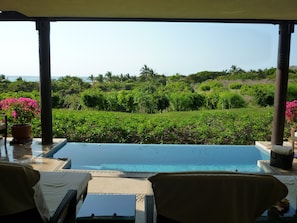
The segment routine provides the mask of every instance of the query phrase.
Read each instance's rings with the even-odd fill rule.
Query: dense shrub
[[[103,93],[103,92],[96,90],[98,91],[90,90],[85,90],[81,95],[81,100],[83,105],[89,108],[96,108],[100,110],[106,110],[106,106],[107,102],[106,101],[105,96]]]
[[[123,91],[118,92],[117,97],[117,104],[118,104],[120,109],[115,111],[131,112],[133,112],[136,110],[137,102],[137,94],[134,94],[133,92],[125,90],[121,90]],[[109,103],[112,107],[111,103],[113,102],[109,102]]]
[[[192,93],[190,96],[191,100],[191,104],[190,106],[191,110],[198,110],[202,108],[203,106],[204,108],[205,102],[205,96],[201,94],[196,93]]]
[[[155,114],[132,114],[116,112],[89,111],[53,110],[53,133],[55,138],[67,138],[68,141],[91,142],[97,142],[134,143],[195,144],[254,144],[255,141],[270,141],[273,112],[273,108],[251,109],[238,109],[185,112],[167,112]],[[35,122],[34,131],[34,137],[42,136],[36,130],[40,130],[39,125]]]
[[[253,85],[249,85],[246,84],[242,85],[240,89],[240,93],[243,95],[253,96],[254,94],[254,90]]]
[[[212,92],[205,94],[205,108],[208,109],[216,109],[219,101],[219,93],[217,92]]]
[[[145,94],[136,94],[134,98],[135,103],[137,107],[136,107],[138,112],[143,113],[150,113],[148,114],[154,113],[157,109],[157,104],[153,95],[148,93],[143,93]]]
[[[257,85],[257,87],[255,87],[254,94],[254,100],[256,104],[263,107],[268,106],[272,106],[274,103],[274,87],[269,85],[264,85],[266,86],[261,85]]]
[[[209,84],[212,90],[213,89],[222,88],[223,86],[222,82],[218,81],[210,81]]]
[[[254,104],[263,107],[268,106],[272,106],[274,103],[274,85],[268,84],[255,84],[253,85],[243,85],[240,90],[240,93],[243,95],[248,95],[253,97],[253,100]]]
[[[52,108],[63,108],[64,102],[64,98],[59,95],[58,93],[54,93],[52,96]]]
[[[288,85],[287,96],[287,101],[292,101],[297,99],[297,85],[295,84],[296,85],[292,84],[290,84]]]
[[[157,94],[153,97],[155,97],[156,105],[157,106],[157,110],[161,112],[169,107],[170,103],[168,97],[165,95]]]
[[[187,93],[175,92],[177,93],[173,93],[169,94],[170,109],[173,111],[187,111],[191,109],[192,101],[192,97],[191,99],[192,93]]]
[[[105,94],[106,98],[106,110],[109,111],[125,111],[124,108],[121,107],[118,102],[118,92],[109,92]]]
[[[204,91],[209,91],[211,88],[209,84],[204,83],[199,86],[199,90]]]
[[[187,82],[192,83],[200,83],[207,80],[211,80],[216,79],[216,78],[227,74],[224,72],[215,72],[207,71],[203,71],[195,74],[191,74],[187,76],[185,78]]]
[[[240,89],[242,86],[242,84],[238,82],[234,82],[234,83],[229,84],[229,88],[232,89]]]
[[[243,97],[236,93],[230,92],[223,92],[219,94],[219,100],[217,106],[218,109],[224,109],[239,108],[243,108],[247,106],[247,104],[244,99]]]

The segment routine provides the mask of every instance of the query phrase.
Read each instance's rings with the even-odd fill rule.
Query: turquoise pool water
[[[71,159],[71,169],[98,170],[108,170],[130,172],[162,172],[185,171],[192,171],[196,170],[203,171],[214,171],[216,170],[248,172],[261,172],[261,170],[257,165],[257,160],[269,160],[269,154],[265,151],[255,146],[227,145],[184,145],[152,144],[117,144],[79,143],[68,143],[53,155],[54,158],[67,158]]]

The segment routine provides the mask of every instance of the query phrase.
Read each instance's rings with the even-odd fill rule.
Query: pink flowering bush
[[[40,112],[40,108],[37,101],[33,99],[29,98],[24,98],[23,97],[16,99],[17,98],[12,98],[4,99],[0,101],[0,110],[1,110],[6,113],[7,116],[12,118],[13,123],[18,124],[30,124],[34,118],[40,117],[39,116]]]
[[[286,114],[285,112],[287,123],[288,123],[293,127],[297,127],[297,100],[293,100],[295,101],[287,102],[286,103]]]

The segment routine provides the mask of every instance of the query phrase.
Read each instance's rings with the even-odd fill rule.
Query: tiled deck
[[[146,194],[152,194],[151,186],[147,178],[152,174],[138,173],[126,173],[114,171],[89,171],[92,175],[93,179],[89,182],[88,193],[101,194],[136,194],[137,201],[136,206],[136,223],[145,223],[144,202],[144,198]],[[0,156],[2,160],[7,160],[14,162],[30,163],[35,169],[42,171],[61,171],[63,167],[67,164],[68,161],[43,157],[43,154],[49,153],[57,150],[67,143],[65,139],[54,139],[54,145],[41,145],[41,139],[34,139],[32,144],[24,145],[9,145],[10,139],[8,138],[7,150],[8,156],[6,155],[3,143],[4,140],[0,140]],[[266,172],[276,175],[292,175],[296,177],[297,173],[297,160],[294,159],[293,169],[289,171],[282,170],[278,168],[271,167],[268,161],[258,161],[258,165]],[[269,142],[256,142],[256,145],[260,146],[265,149],[270,150],[271,146]],[[62,171],[85,171],[83,170],[64,170]]]
[[[36,169],[43,171],[53,171],[58,170],[64,167],[65,162],[62,160],[52,159],[43,157],[43,155],[57,150],[68,142],[64,139],[54,139],[52,145],[41,145],[41,139],[37,138],[34,139],[30,145],[30,143],[26,144],[18,145],[10,145],[11,138],[7,138],[7,154],[4,145],[4,140],[0,140],[0,160],[4,160],[12,162],[29,163]]]

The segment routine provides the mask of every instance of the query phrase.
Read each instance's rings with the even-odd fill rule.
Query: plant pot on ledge
[[[19,97],[21,98],[10,98],[4,99],[0,101],[0,110],[7,115],[9,121],[16,124],[11,126],[11,131],[13,138],[10,144],[25,144],[32,143],[32,131],[31,124],[34,119],[39,117],[40,113],[40,109],[37,100],[29,98]]]
[[[11,126],[11,132],[13,139],[11,142],[11,144],[22,144],[31,143],[32,141],[32,128],[31,124],[15,124]]]

